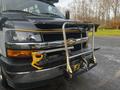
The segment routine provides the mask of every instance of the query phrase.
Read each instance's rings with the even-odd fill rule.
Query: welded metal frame
[[[76,55],[70,56],[69,53],[68,49],[67,40],[66,31],[65,33],[66,29],[66,25],[75,24],[81,24],[78,22],[65,22],[62,27],[63,35],[64,43],[65,49],[66,59],[67,67],[66,65],[66,70],[71,78],[72,78],[73,71],[70,64],[70,59],[80,56],[81,56],[88,53],[92,52],[93,56],[94,63],[96,63],[95,53],[94,48],[95,45],[94,44],[95,34],[94,36],[95,30],[95,26],[96,25],[92,24],[93,25],[92,30],[92,50],[87,51]],[[83,50],[82,43],[81,44],[81,50]],[[81,34],[81,39],[82,37],[82,32]],[[83,60],[85,60],[85,63],[86,61],[83,57]],[[87,67],[86,66],[86,68],[87,68]]]

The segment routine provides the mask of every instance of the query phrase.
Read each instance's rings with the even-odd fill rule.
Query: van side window
[[[48,9],[49,13],[55,13],[53,14],[57,13],[56,9],[50,6],[48,6]]]

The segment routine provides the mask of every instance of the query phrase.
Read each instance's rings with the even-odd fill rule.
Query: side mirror
[[[66,19],[70,19],[70,11],[68,9],[65,13],[65,17]]]
[[[5,17],[4,17],[0,19],[0,30],[3,30],[1,29],[5,26],[5,22],[9,19]]]

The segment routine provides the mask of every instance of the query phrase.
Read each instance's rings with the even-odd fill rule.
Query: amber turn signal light
[[[32,52],[31,50],[14,50],[8,49],[7,52],[7,56],[10,57],[30,57]]]

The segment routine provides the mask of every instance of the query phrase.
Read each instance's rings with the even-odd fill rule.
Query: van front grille
[[[45,33],[44,35],[43,33],[43,38],[45,42],[49,42],[56,41],[63,40],[63,34],[61,33]],[[67,39],[73,38],[74,39],[81,38],[81,34],[79,33],[66,33]],[[82,33],[82,37],[86,37],[86,33]]]

